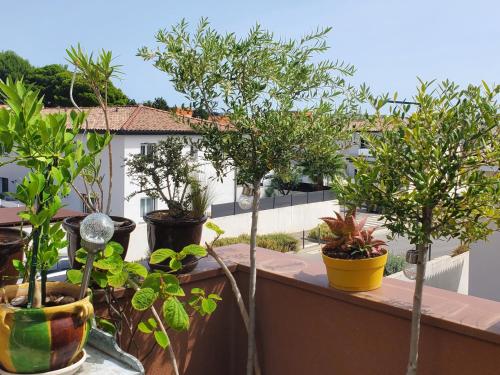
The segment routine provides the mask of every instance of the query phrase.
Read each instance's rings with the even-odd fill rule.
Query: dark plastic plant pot
[[[148,242],[150,253],[158,249],[167,248],[179,252],[186,246],[192,244],[200,244],[203,229],[203,225],[207,220],[206,216],[199,218],[173,218],[168,215],[168,210],[157,210],[149,213],[144,216],[144,220],[147,224],[147,230]],[[189,272],[197,266],[196,257],[189,256],[182,260],[183,266],[181,273]],[[168,262],[157,264],[148,264],[153,269],[157,269],[165,271],[169,271]]]
[[[13,266],[13,260],[17,260],[22,261],[23,257],[23,248],[26,243],[27,236],[29,235],[25,232],[15,228],[0,228],[0,287],[16,284],[20,273]]]
[[[77,269],[83,268],[81,263],[75,261],[75,255],[77,250],[81,248],[80,224],[84,217],[70,217],[63,220],[62,226],[66,230],[68,243],[67,250],[70,264],[72,268]],[[121,258],[125,259],[129,245],[130,233],[135,229],[136,225],[132,220],[126,218],[115,216],[111,216],[111,218],[115,223],[115,231],[111,240],[122,245],[124,251]]]

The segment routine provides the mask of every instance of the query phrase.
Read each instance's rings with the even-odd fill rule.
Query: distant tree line
[[[31,65],[29,61],[20,56],[13,51],[0,51],[0,79],[5,80],[9,76],[14,79],[18,79],[23,78],[25,83],[29,86],[40,91],[44,98],[44,105],[47,107],[65,107],[72,106],[70,98],[70,89],[73,72],[69,71],[66,65],[56,64],[51,64],[40,67],[35,67]],[[79,106],[97,106],[98,102],[89,85],[87,84],[77,75],[73,90],[73,98]],[[131,105],[136,104],[134,100],[129,98],[118,88],[111,84],[108,91],[108,105]]]

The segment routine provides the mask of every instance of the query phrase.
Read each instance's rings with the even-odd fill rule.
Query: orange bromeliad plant
[[[322,249],[324,254],[332,258],[349,259],[359,259],[376,257],[385,254],[385,249],[386,241],[373,238],[373,233],[376,228],[363,229],[366,222],[366,217],[358,221],[355,218],[355,214],[346,214],[344,219],[339,213],[335,212],[336,217],[327,217],[321,218],[328,226],[332,234],[325,237],[326,243]]]

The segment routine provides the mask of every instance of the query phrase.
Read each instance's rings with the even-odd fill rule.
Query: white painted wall
[[[469,294],[475,296],[493,300],[500,301],[500,232],[494,232],[487,240],[478,242],[471,245],[470,253],[470,263]]]
[[[454,257],[448,255],[436,258],[428,262],[426,268],[425,285],[444,289],[462,294],[469,294],[469,252],[466,252]],[[414,283],[414,282],[406,277],[402,271],[388,276],[389,278],[393,278]]]
[[[124,164],[125,160],[130,154],[139,153],[141,143],[157,143],[161,140],[172,135],[128,135],[114,135],[111,143],[113,158],[113,180],[111,210],[111,215],[124,216],[138,223],[142,222],[140,215],[140,200],[145,194],[137,195],[128,201],[124,199],[137,189],[126,174]],[[217,181],[215,171],[211,164],[203,160],[201,152],[198,152],[201,165],[199,177],[202,182],[210,185],[213,197],[213,204],[230,202],[234,201],[234,172],[229,172],[223,182]],[[21,181],[27,172],[25,168],[14,165],[7,165],[0,168],[0,177],[5,177],[9,179],[9,191],[15,191],[17,183]],[[83,204],[76,193],[72,192],[64,201],[67,208],[79,211],[83,210]],[[106,193],[108,185],[108,152],[106,148],[101,155],[102,162],[101,171],[104,176],[103,185]],[[81,192],[85,192],[83,181],[79,177],[74,185]],[[157,209],[165,209],[166,205],[158,200]],[[85,135],[79,135],[80,140]],[[105,193],[105,202],[108,197]]]

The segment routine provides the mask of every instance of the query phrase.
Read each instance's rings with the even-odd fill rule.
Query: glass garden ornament
[[[243,185],[243,190],[241,194],[238,199],[238,203],[239,207],[243,210],[248,210],[252,208],[253,198],[253,188],[247,185]]]
[[[82,239],[81,243],[83,248],[87,253],[87,259],[83,277],[82,280],[79,299],[85,298],[95,257],[98,252],[104,250],[107,244],[114,234],[114,224],[112,220],[109,216],[102,213],[94,213],[87,216],[82,222],[80,226],[80,234]]]

